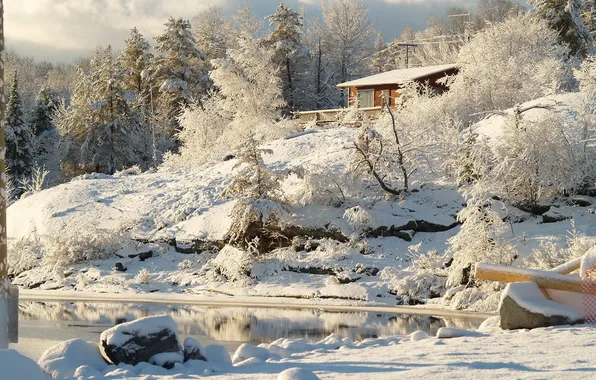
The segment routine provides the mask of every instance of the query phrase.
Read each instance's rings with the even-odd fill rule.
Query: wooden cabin
[[[445,85],[439,83],[439,79],[459,73],[458,67],[454,64],[447,64],[443,65],[410,68],[394,70],[366,77],[336,85],[338,88],[347,90],[349,98],[349,105],[353,105],[358,100],[358,108],[367,108],[380,107],[384,106],[386,101],[389,101],[391,106],[395,106],[396,99],[400,97],[400,90],[406,83],[415,82],[428,86],[438,94],[442,93],[448,89]]]

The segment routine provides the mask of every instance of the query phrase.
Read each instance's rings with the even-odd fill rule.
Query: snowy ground
[[[144,380],[199,379],[206,375],[219,379],[282,379],[279,373],[290,368],[299,368],[314,373],[321,379],[419,379],[423,378],[438,379],[475,379],[482,378],[555,379],[559,378],[574,379],[590,378],[596,370],[592,350],[596,336],[596,329],[588,326],[545,328],[532,330],[505,331],[489,327],[477,335],[449,339],[425,338],[424,334],[416,333],[406,337],[393,337],[367,340],[360,342],[343,341],[331,336],[316,344],[309,344],[303,341],[280,340],[257,350],[249,347],[240,348],[236,354],[234,365],[226,364],[223,359],[210,364],[194,361],[170,370],[147,365],[129,366],[107,366],[98,370],[88,369],[79,371],[80,379],[94,378]]]

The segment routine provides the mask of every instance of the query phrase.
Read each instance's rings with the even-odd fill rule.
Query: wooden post
[[[490,280],[508,283],[515,282],[526,282],[533,281],[537,283],[539,287],[579,293],[584,293],[585,291],[581,280],[562,274],[550,271],[543,271],[490,264],[480,263],[476,265],[475,274],[475,278],[483,280]],[[596,294],[596,291],[592,292],[588,292],[588,294]]]
[[[7,255],[7,241],[6,218],[7,198],[6,179],[6,160],[5,127],[4,123],[5,113],[4,72],[5,41],[4,32],[4,15],[3,0],[0,0],[0,349],[4,349],[8,348],[8,312],[9,290]]]

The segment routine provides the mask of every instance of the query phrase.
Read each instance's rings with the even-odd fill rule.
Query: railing
[[[318,125],[324,125],[338,122],[341,118],[341,116],[346,114],[353,110],[346,108],[342,108],[338,109],[331,109],[308,111],[293,112],[294,118],[299,120],[300,124],[305,124],[314,122]],[[367,108],[357,108],[357,121],[362,121],[363,118],[372,119],[378,118],[382,112],[382,107],[371,107]]]

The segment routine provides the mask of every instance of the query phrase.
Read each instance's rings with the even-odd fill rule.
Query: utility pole
[[[406,47],[406,60],[405,65],[406,63],[406,68],[409,68],[409,48],[411,47],[415,47],[419,46],[417,44],[399,43],[396,45],[399,47]]]
[[[4,15],[3,0],[0,0],[0,349],[8,349],[8,322],[9,288],[7,254],[7,234],[6,213],[7,209],[6,172],[6,160],[5,127],[4,120],[5,116],[4,65],[5,40],[4,33]]]

